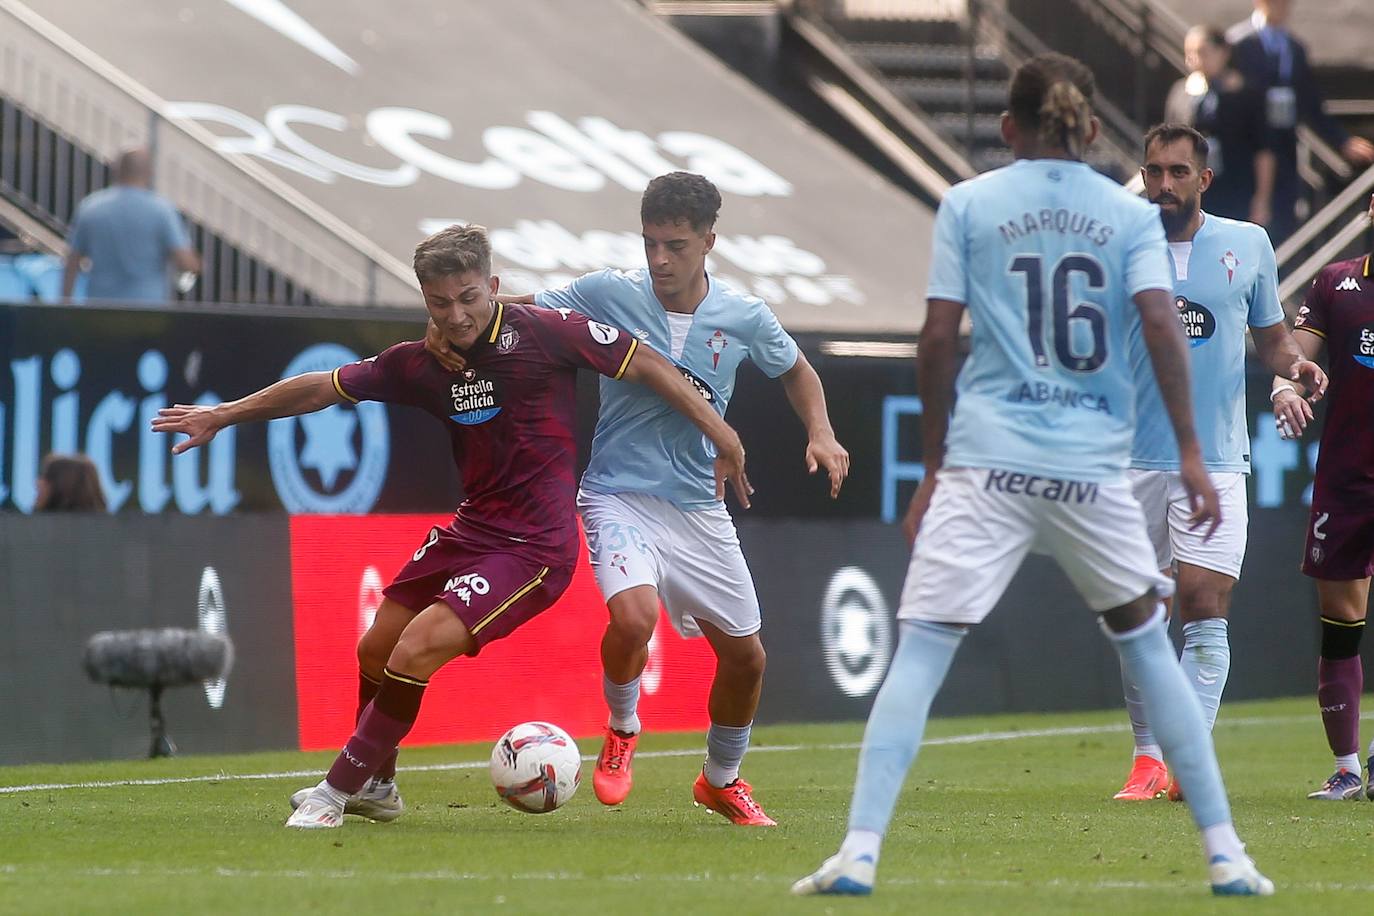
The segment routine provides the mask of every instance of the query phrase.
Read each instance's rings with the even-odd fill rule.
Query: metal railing
[[[316,300],[340,304],[412,301],[416,285],[407,265],[252,161],[224,156],[215,149],[216,137],[196,123],[165,118],[166,102],[18,2],[0,0],[0,95],[37,114],[56,131],[108,162],[129,145],[145,144],[153,151],[156,187],[191,220],[213,232],[255,260],[311,292]]]

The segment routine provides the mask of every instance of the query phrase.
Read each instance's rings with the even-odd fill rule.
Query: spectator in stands
[[[1226,35],[1233,48],[1232,61],[1247,83],[1263,91],[1266,119],[1277,161],[1271,221],[1267,227],[1276,246],[1296,229],[1295,205],[1299,194],[1296,127],[1304,121],[1355,166],[1374,163],[1374,144],[1363,138],[1351,136],[1322,109],[1322,99],[1303,44],[1286,29],[1295,0],[1254,0],[1254,12],[1249,20],[1233,26]]]
[[[1231,49],[1220,27],[1199,24],[1188,31],[1184,44],[1185,62],[1190,74],[1173,85],[1165,104],[1165,123],[1190,124],[1207,138],[1210,149],[1208,164],[1215,176],[1207,192],[1208,212],[1265,226],[1270,223],[1276,160],[1265,123],[1263,93],[1230,66]]]
[[[42,462],[34,507],[35,511],[106,512],[107,506],[97,470],[93,462],[84,455],[69,455],[53,453],[46,456]]]
[[[173,263],[180,272],[198,273],[200,262],[181,218],[171,203],[151,190],[151,157],[146,147],[128,149],[115,160],[113,186],[91,194],[81,202],[72,221],[62,289],[63,299],[69,299],[85,258],[91,262],[87,298],[103,300],[165,302],[172,298],[168,267]]]

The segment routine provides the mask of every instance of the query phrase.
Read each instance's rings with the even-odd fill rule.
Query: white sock
[[[330,800],[340,807],[344,806],[350,798],[349,794],[330,785],[326,780],[322,780],[316,788],[316,791],[324,795]]]
[[[1335,764],[1336,770],[1346,770],[1359,775],[1361,772],[1361,763],[1358,753],[1348,755],[1338,756],[1335,759]]]
[[[627,734],[638,734],[641,730],[641,723],[636,711],[640,693],[640,678],[636,677],[626,684],[617,684],[603,674],[603,695],[610,711],[608,722],[608,727]]]
[[[1245,848],[1235,831],[1233,823],[1229,821],[1204,828],[1202,832],[1205,853],[1209,862],[1215,857],[1220,856],[1233,861],[1239,861],[1245,857]]]
[[[879,856],[883,836],[875,831],[860,829],[852,829],[847,834],[841,846],[840,853],[843,858],[854,860],[864,857],[869,857],[876,866]]]
[[[720,725],[712,721],[707,734],[707,754],[703,769],[707,781],[716,788],[723,788],[738,778],[741,763],[749,745],[751,725],[737,727]]]

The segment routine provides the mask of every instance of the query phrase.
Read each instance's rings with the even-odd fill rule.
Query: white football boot
[[[393,780],[380,781],[374,776],[358,794],[350,797],[343,810],[344,815],[355,815],[379,822],[390,822],[401,816],[405,810],[405,806]],[[297,791],[290,797],[290,804],[293,809],[298,809],[315,788],[311,786]]]

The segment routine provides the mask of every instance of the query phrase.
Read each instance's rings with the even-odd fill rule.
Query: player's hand
[[[928,470],[925,476],[914,493],[902,522],[902,527],[909,547],[914,547],[914,543],[922,521],[929,507],[937,481],[937,474]]]
[[[431,318],[427,324],[426,333],[424,341],[425,348],[447,372],[459,372],[466,368],[466,360],[449,346],[449,342]]]
[[[1276,426],[1282,439],[1297,439],[1301,437],[1307,426],[1312,420],[1314,415],[1308,401],[1289,389],[1283,389],[1273,396],[1272,406]]]
[[[1306,400],[1311,403],[1315,403],[1324,397],[1328,383],[1327,376],[1318,364],[1310,360],[1300,359],[1294,363],[1289,378],[1293,381],[1301,383],[1309,393]]]
[[[746,509],[750,508],[749,498],[754,491],[745,474],[745,452],[742,444],[737,437],[728,448],[722,448],[717,442],[717,456],[714,463],[716,498],[724,501],[727,480],[733,489],[742,507]]]
[[[1208,540],[1216,531],[1222,520],[1219,498],[1208,474],[1199,456],[1195,454],[1181,462],[1180,477],[1186,492],[1190,509],[1190,531],[1206,526],[1204,540]]]
[[[805,460],[808,473],[815,474],[819,468],[825,468],[830,479],[830,497],[833,499],[837,497],[849,471],[850,458],[848,452],[838,442],[832,432],[810,439],[805,454]]]
[[[186,434],[189,438],[176,443],[171,450],[173,454],[180,454],[192,448],[206,444],[212,440],[223,424],[218,421],[216,413],[217,406],[177,404],[171,407],[161,408],[151,424],[152,431],[157,432]]]

